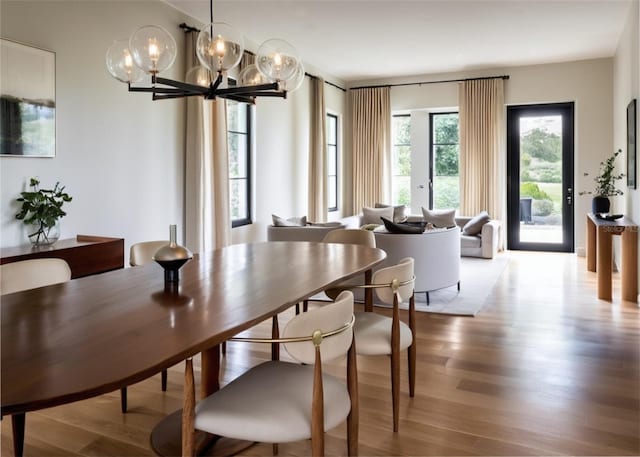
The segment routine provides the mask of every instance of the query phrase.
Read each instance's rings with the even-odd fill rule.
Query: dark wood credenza
[[[51,246],[34,247],[30,245],[4,248],[0,249],[0,264],[4,264],[23,260],[43,258],[62,258],[69,264],[73,279],[123,268],[124,264],[124,238],[118,238],[84,235],[78,235],[75,239],[69,239],[59,240]]]

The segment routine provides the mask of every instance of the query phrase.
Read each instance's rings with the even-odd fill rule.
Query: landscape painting
[[[22,157],[55,157],[55,53],[4,39],[0,39],[0,151],[0,155]]]

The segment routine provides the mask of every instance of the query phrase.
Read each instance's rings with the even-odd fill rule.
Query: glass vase
[[[27,226],[27,235],[30,242],[35,246],[46,246],[51,245],[57,241],[60,237],[60,224],[58,219],[53,226],[47,227],[37,222]]]

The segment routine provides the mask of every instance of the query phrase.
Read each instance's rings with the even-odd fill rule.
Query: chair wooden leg
[[[273,342],[271,345],[271,361],[275,361],[279,360],[280,348],[279,343]],[[279,339],[279,331],[278,318],[276,314],[272,319],[272,339]]]
[[[167,379],[168,375],[167,370],[162,370],[161,375],[161,387],[163,392],[167,390]]]
[[[347,383],[351,404],[351,409],[347,419],[347,432],[348,456],[353,457],[358,455],[359,425],[359,402],[358,389],[356,348],[355,343],[355,338],[352,336],[352,344],[348,352],[347,371]]]
[[[296,303],[295,308],[295,314],[298,315],[300,314],[300,303]]]
[[[194,428],[195,414],[195,389],[192,359],[187,359],[185,363],[184,394],[182,420],[182,457],[190,457],[194,455],[194,446],[195,432]]]
[[[13,443],[14,451],[14,455],[17,457],[22,457],[24,450],[24,437],[25,431],[26,413],[19,413],[11,416],[12,422]]]
[[[414,397],[415,393],[416,364],[416,342],[415,319],[415,298],[413,294],[410,298],[409,307],[409,324],[412,334],[412,344],[409,346],[407,354],[408,354],[409,386],[410,397]]]
[[[273,443],[272,446],[272,455],[276,456],[277,454],[278,456],[279,450],[278,443]]]
[[[226,357],[227,350],[227,346],[226,341],[225,341],[221,343],[221,352],[222,356]]]
[[[122,414],[127,412],[127,387],[123,387],[125,388],[121,388],[120,392],[121,394],[121,410]]]
[[[307,312],[308,310],[308,300],[304,300],[303,303],[303,312]]]
[[[391,356],[391,373],[392,395],[393,417],[393,428],[394,432],[397,432],[399,427],[399,403],[400,381],[400,352],[399,348],[400,342],[399,315],[399,307],[397,298],[397,294],[394,298],[394,303],[392,327],[391,338],[391,347],[392,351]]]

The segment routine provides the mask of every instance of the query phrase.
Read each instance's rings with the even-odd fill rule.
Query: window
[[[411,202],[411,155],[410,132],[411,119],[409,115],[394,115],[392,118],[392,203],[395,205],[405,205],[409,206]]]
[[[430,178],[431,188],[429,205],[431,209],[459,208],[460,198],[459,159],[459,142],[458,113],[453,111],[448,113],[430,113]]]
[[[326,121],[327,147],[327,183],[328,211],[338,211],[338,116],[331,114],[326,114]]]
[[[251,155],[251,107],[244,103],[227,100],[227,115],[229,170],[229,182],[230,208],[232,227],[251,224],[251,192],[250,179],[251,165],[250,161]]]

